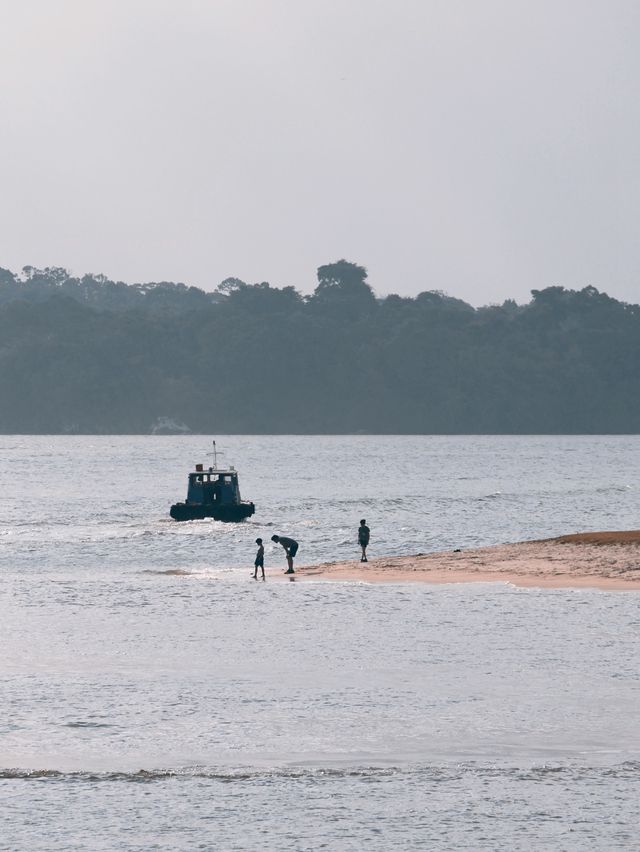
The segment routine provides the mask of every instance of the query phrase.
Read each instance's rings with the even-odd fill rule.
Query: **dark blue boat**
[[[204,469],[202,464],[197,464],[194,472],[188,475],[188,489],[186,501],[171,505],[170,516],[177,521],[211,518],[222,521],[237,522],[253,515],[255,511],[254,502],[241,501],[237,472],[233,466],[223,470],[217,467],[217,454],[214,441],[214,466]]]

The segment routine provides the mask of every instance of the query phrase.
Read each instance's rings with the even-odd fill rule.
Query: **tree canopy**
[[[365,267],[343,260],[319,267],[315,293],[305,298],[294,288],[228,279],[213,293],[170,282],[128,285],[95,274],[75,278],[61,268],[25,269],[20,276],[0,268],[0,431],[6,433],[148,433],[159,417],[186,423],[193,432],[220,433],[634,433],[640,431],[640,306],[622,303],[590,286],[575,291],[556,286],[534,291],[526,306],[513,302],[477,308],[432,289],[410,298],[393,295],[377,299],[369,285]]]

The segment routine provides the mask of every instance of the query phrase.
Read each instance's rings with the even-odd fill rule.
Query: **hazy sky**
[[[633,0],[149,0],[0,0],[0,267],[63,265],[76,273],[101,272],[123,281],[178,280],[211,289],[227,276],[312,290],[317,266],[344,257],[367,266],[371,283],[379,293],[440,289],[476,304],[529,299],[529,290],[555,284],[578,288],[592,284],[619,298],[640,302],[640,3]]]

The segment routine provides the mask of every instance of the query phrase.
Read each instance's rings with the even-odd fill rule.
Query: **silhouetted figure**
[[[261,568],[262,574],[262,579],[265,580],[264,559],[264,549],[263,542],[261,538],[257,538],[256,543],[258,546],[258,551],[257,551],[254,563],[254,571],[253,578],[257,579],[258,568]]]
[[[361,562],[368,562],[366,551],[370,537],[370,529],[366,524],[366,520],[362,519],[360,522],[360,526],[358,530],[358,540],[362,550]]]
[[[293,560],[298,550],[298,542],[289,537],[274,535],[272,535],[271,540],[282,545],[286,554],[288,569],[284,574],[294,574]]]

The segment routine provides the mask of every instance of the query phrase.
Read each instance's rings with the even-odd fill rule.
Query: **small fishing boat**
[[[183,521],[210,518],[222,521],[237,522],[253,515],[255,511],[254,502],[241,501],[237,472],[233,466],[226,468],[218,468],[216,442],[213,441],[213,466],[206,469],[202,464],[196,464],[195,471],[188,474],[188,488],[186,501],[171,505],[170,515],[174,520]]]

